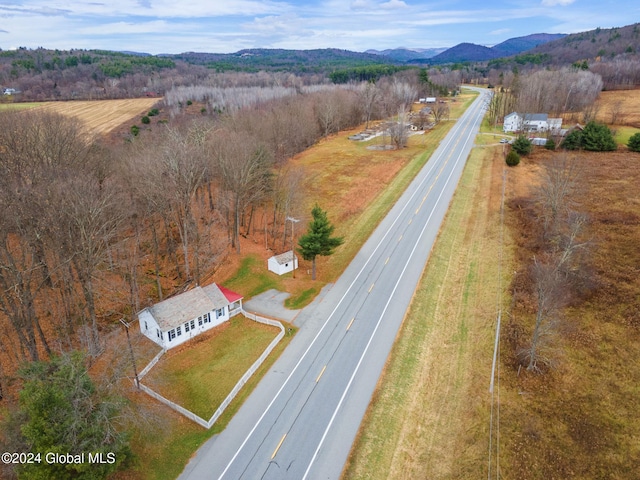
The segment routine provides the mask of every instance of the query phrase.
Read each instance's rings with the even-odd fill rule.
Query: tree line
[[[393,83],[328,89],[267,100],[214,117],[207,116],[190,121],[178,116],[170,124],[160,125],[119,146],[108,146],[93,138],[80,124],[68,118],[34,111],[0,113],[0,305],[3,339],[0,357],[5,366],[0,383],[12,375],[11,365],[48,358],[54,353],[80,347],[95,357],[101,353],[104,333],[123,315],[133,319],[140,307],[163,298],[177,286],[201,282],[232,250],[240,253],[242,236],[251,236],[273,250],[284,249],[286,216],[303,216],[308,202],[303,191],[304,172],[292,167],[288,159],[317,142],[321,138],[371,119],[396,113],[416,92],[400,80]]]
[[[226,257],[241,252],[241,237],[251,237],[266,247],[280,252],[288,247],[285,223],[288,216],[308,219],[307,210],[314,199],[306,198],[304,172],[288,160],[324,137],[373,119],[394,114],[414,100],[416,91],[409,77],[352,86],[294,90],[288,96],[263,96],[255,89],[255,98],[215,115],[193,118],[177,115],[169,123],[155,126],[119,145],[107,144],[94,136],[75,120],[48,112],[9,110],[0,112],[0,398],[4,403],[17,407],[6,417],[0,441],[6,447],[45,445],[47,441],[62,442],[68,433],[63,427],[48,436],[36,426],[25,434],[40,411],[47,411],[58,404],[81,405],[85,401],[101,410],[100,380],[96,387],[81,373],[104,353],[106,335],[120,326],[119,319],[134,320],[138,310],[187,287],[199,283],[219,267]],[[114,398],[102,411],[76,409],[76,412],[57,412],[74,423],[91,421],[91,415],[99,413],[101,422],[90,432],[111,435],[113,448],[121,449],[126,459],[126,438],[121,436],[120,400]],[[305,258],[328,254],[340,242],[329,238],[329,246],[303,242]],[[79,375],[76,382],[65,387],[54,380],[58,373],[68,379],[70,374]],[[119,368],[116,377],[104,381],[112,385],[127,374]],[[55,472],[56,475],[82,476],[82,472]],[[33,393],[39,390],[49,392],[43,397]]]

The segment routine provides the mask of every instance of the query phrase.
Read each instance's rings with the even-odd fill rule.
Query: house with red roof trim
[[[146,308],[138,313],[139,324],[141,332],[164,349],[168,350],[184,343],[194,337],[221,324],[242,311],[242,296],[235,292],[214,283],[204,287],[199,286]]]

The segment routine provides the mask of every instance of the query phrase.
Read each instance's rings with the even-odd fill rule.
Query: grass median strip
[[[487,434],[489,405],[488,387],[496,305],[499,199],[491,195],[492,182],[501,175],[502,163],[493,150],[476,149],[472,153],[439,236],[364,422],[343,475],[344,479],[477,478],[484,470],[488,438]]]

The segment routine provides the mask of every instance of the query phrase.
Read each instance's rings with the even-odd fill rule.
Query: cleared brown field
[[[601,92],[596,103],[596,117],[598,121],[608,124],[633,126],[640,127],[640,90],[633,90],[607,91]]]
[[[36,108],[42,111],[49,111],[76,118],[86,123],[89,129],[98,134],[104,134],[135,118],[143,115],[161,100],[157,98],[137,98],[135,99],[101,100],[89,101],[53,102],[44,102]]]

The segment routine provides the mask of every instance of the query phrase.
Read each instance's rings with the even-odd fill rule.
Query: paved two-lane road
[[[487,93],[481,93],[443,141],[427,164],[363,247],[337,282],[320,303],[303,311],[297,321],[302,327],[290,345],[223,432],[207,442],[187,466],[180,478],[187,480],[206,479],[252,480],[263,479],[338,479],[387,357],[421,275],[470,151],[484,112]]]

